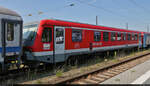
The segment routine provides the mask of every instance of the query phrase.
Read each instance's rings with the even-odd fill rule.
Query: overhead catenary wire
[[[142,9],[146,12],[149,12],[150,14],[150,10],[147,8],[139,4],[134,0],[129,0],[131,3],[138,7]]]
[[[130,2],[139,8],[144,9],[142,10],[148,13],[150,13],[150,10],[147,8],[139,4],[134,0],[129,0]],[[147,27],[147,32],[149,32],[149,24]]]
[[[40,11],[36,13],[31,13],[23,15],[26,17],[28,16],[39,15],[44,14],[49,12],[47,11]],[[63,9],[67,7],[71,7],[76,5],[74,3],[70,3],[70,4],[57,8],[58,9],[54,11],[57,11]]]
[[[105,8],[101,6],[96,6],[92,4],[88,3],[85,2],[80,0],[75,0],[78,2],[82,4],[85,4],[91,7],[93,7],[104,11],[108,13],[110,13],[116,16],[118,16],[124,19],[125,21],[127,19],[126,16],[122,15],[110,10]],[[67,5],[60,8],[61,9],[71,6],[72,6],[76,5],[73,3],[68,5]],[[25,17],[30,16],[36,15],[35,14],[35,13],[31,13],[23,16],[27,16]],[[40,13],[38,11],[38,15],[40,15],[44,13],[44,14],[48,12],[44,12]]]
[[[126,16],[122,15],[110,10],[105,8],[101,6],[98,6],[88,3],[85,2],[80,0],[75,0],[78,2],[82,4],[88,5],[88,6],[96,8],[104,11],[108,13],[110,13],[116,16],[118,16],[122,18],[126,19]]]

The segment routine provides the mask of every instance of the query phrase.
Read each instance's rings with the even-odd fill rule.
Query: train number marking
[[[43,49],[46,50],[50,49],[50,44],[43,44]]]

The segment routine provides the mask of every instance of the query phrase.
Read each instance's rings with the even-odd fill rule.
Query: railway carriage
[[[150,33],[146,32],[143,32],[143,48],[149,47],[150,45]]]
[[[14,11],[10,10],[6,8],[0,7],[0,70],[5,70],[9,67],[13,65],[15,65],[19,67],[21,59],[20,56],[21,58],[22,39],[22,19],[20,15]]]
[[[129,30],[116,28],[101,26],[73,22],[58,20],[42,20],[39,22],[35,22],[29,23],[25,25],[23,30],[24,36],[23,35],[24,41],[24,53],[23,60],[25,63],[30,62],[34,65],[39,62],[50,63],[58,62],[62,62],[68,59],[69,56],[83,54],[97,52],[111,50],[119,49],[124,48],[143,47],[142,42],[143,42],[142,37],[143,32]]]

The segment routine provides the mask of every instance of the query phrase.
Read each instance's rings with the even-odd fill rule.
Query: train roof
[[[11,15],[12,16],[16,16],[20,17],[20,15],[14,11],[11,10],[0,6],[0,14]]]
[[[39,24],[41,22],[37,21],[32,21],[34,22],[29,22],[24,24],[23,26],[33,25],[34,24]]]
[[[48,24],[60,26],[64,26],[69,27],[67,26],[74,27],[89,28],[100,29],[104,30],[119,31],[129,32],[144,33],[149,33],[147,32],[138,31],[132,30],[122,29],[113,27],[109,27],[100,25],[95,25],[84,23],[69,21],[64,20],[52,19],[45,19],[40,21],[30,22],[23,25],[25,26],[26,25],[37,24],[41,23],[42,24]]]
[[[93,29],[91,28],[96,29],[107,30],[114,31],[127,32],[133,32],[140,33],[143,31],[139,31],[131,30],[123,29],[112,27],[103,26],[99,25],[95,25],[83,23],[75,22],[61,20],[55,19],[57,20],[53,19],[44,19],[46,20],[41,20],[41,23],[44,24],[48,24],[60,26],[64,26],[69,27],[67,26],[72,27],[78,27],[85,28],[89,28]]]

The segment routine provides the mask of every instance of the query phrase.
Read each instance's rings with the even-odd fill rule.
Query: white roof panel
[[[21,17],[20,16],[20,15],[14,11],[11,10],[0,6],[0,14],[10,15],[15,16]]]

